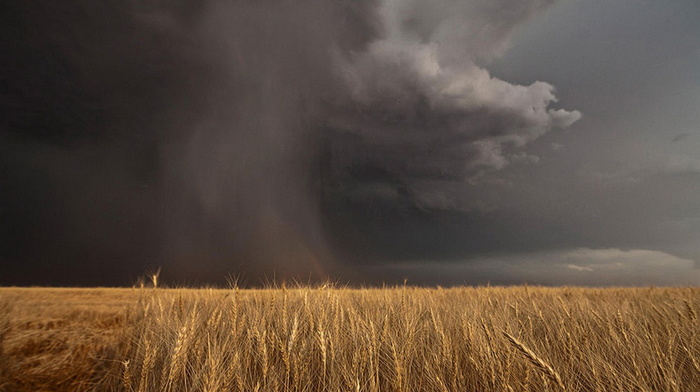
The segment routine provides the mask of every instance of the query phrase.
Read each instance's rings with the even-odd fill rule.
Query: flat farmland
[[[700,391],[700,288],[597,288],[494,287],[420,288],[407,286],[356,289],[326,286],[260,289],[144,289],[0,288],[0,391],[468,391]]]

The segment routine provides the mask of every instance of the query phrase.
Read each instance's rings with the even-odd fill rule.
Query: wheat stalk
[[[186,365],[185,356],[186,346],[189,341],[190,331],[189,321],[180,328],[175,345],[172,352],[169,371],[168,374],[168,384],[171,385],[178,380],[179,376],[184,373]]]
[[[156,353],[156,347],[153,346],[151,340],[150,333],[146,335],[144,343],[144,358],[141,371],[141,374],[138,392],[144,392],[148,390],[148,380],[151,372],[152,372],[155,361]]]
[[[322,374],[324,388],[326,383],[327,363],[327,341],[323,327],[323,326],[319,325],[318,332],[318,338],[322,361]]]
[[[546,362],[534,353],[534,352],[513,336],[504,331],[503,334],[510,343],[520,352],[524,355],[533,366],[541,371],[545,376],[563,389],[565,389],[561,378],[557,372]]]
[[[688,300],[684,300],[684,302],[688,315],[688,319],[689,317],[690,321],[695,321],[697,318],[697,316],[693,308]]]
[[[129,366],[130,362],[129,360],[125,360],[121,362],[123,367],[122,374],[122,382],[123,380],[125,390],[129,392],[133,390],[133,386],[131,374]]]

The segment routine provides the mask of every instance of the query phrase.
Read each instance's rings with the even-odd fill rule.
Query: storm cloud
[[[603,154],[613,143],[589,144],[581,135],[581,126],[593,135],[610,124],[602,120],[631,110],[615,102],[586,98],[586,88],[604,88],[607,81],[581,77],[586,83],[568,87],[560,106],[558,86],[568,86],[561,69],[577,69],[574,65],[524,76],[503,65],[530,23],[552,19],[559,30],[566,19],[554,12],[558,2],[564,10],[576,0],[516,0],[210,1],[144,2],[105,0],[98,5],[80,0],[67,3],[5,2],[0,7],[0,46],[7,60],[0,63],[0,259],[3,263],[0,284],[127,284],[148,269],[162,267],[164,280],[176,283],[223,283],[229,274],[251,284],[274,279],[318,280],[328,278],[352,282],[400,281],[406,269],[425,272],[429,284],[448,281],[445,270],[473,276],[470,282],[490,281],[593,284],[606,261],[590,266],[577,256],[619,260],[626,265],[609,284],[640,282],[672,283],[677,280],[646,278],[663,270],[651,261],[637,273],[630,260],[636,257],[685,267],[693,251],[681,247],[697,230],[688,231],[682,242],[667,214],[692,210],[692,191],[668,198],[668,208],[663,207],[664,189],[692,178],[686,189],[695,189],[698,156],[684,150],[659,159],[657,170],[618,168],[592,158],[583,162],[584,153]],[[562,46],[553,54],[541,51],[522,60],[525,71],[532,56],[573,56],[586,45]],[[695,132],[684,127],[663,140],[670,145],[695,140],[673,136]]]
[[[337,89],[332,55],[360,51],[382,30],[375,2],[270,1],[260,2],[183,1],[174,3],[109,1],[98,5],[88,2],[27,4],[3,3],[3,49],[8,60],[3,62],[3,173],[3,259],[9,260],[10,277],[27,274],[23,262],[33,262],[36,282],[82,275],[88,283],[99,270],[111,271],[111,276],[135,275],[136,270],[161,264],[174,278],[191,281],[212,279],[221,281],[226,273],[260,278],[276,274],[318,278],[325,273],[318,259],[329,260],[317,219],[312,162],[315,158],[314,133],[323,117],[323,98]]]
[[[449,194],[450,183],[475,181],[482,173],[501,169],[513,163],[538,159],[521,152],[520,148],[553,129],[567,128],[581,117],[580,112],[550,108],[556,100],[553,86],[545,82],[517,85],[493,77],[477,63],[487,61],[503,51],[514,28],[552,2],[438,1],[434,2],[386,1],[380,11],[387,35],[371,42],[367,49],[340,60],[339,70],[347,87],[329,119],[333,155],[330,164],[336,176],[349,168],[361,166],[385,173],[412,195],[412,203],[427,207],[443,207],[452,200]],[[369,198],[374,191],[380,199],[389,197],[388,184],[381,188],[374,179],[358,194]]]

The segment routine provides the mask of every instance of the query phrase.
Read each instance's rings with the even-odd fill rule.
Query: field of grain
[[[165,289],[75,289],[0,288],[0,391],[507,391],[700,391],[700,288],[649,288],[603,289],[526,287],[432,288],[395,287],[369,289],[285,287],[261,290]]]

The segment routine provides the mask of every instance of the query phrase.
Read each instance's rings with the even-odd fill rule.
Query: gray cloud
[[[487,60],[500,54],[507,45],[514,28],[552,2],[469,2],[441,1],[435,2],[387,1],[381,11],[388,32],[384,38],[373,41],[367,49],[338,59],[341,76],[347,86],[348,96],[339,98],[334,103],[335,114],[331,117],[330,132],[350,134],[354,137],[337,138],[330,142],[340,144],[330,166],[339,172],[354,164],[379,168],[414,192],[427,180],[443,179],[446,184],[431,191],[445,196],[450,188],[448,182],[469,182],[486,172],[503,169],[512,163],[530,161],[537,158],[524,159],[519,149],[553,129],[568,127],[581,117],[580,112],[550,108],[556,100],[553,86],[545,82],[536,82],[529,85],[515,85],[491,76],[488,70],[477,64],[477,59]],[[422,205],[431,205],[424,195],[420,197]],[[435,204],[445,204],[436,199]]]
[[[466,60],[489,60],[503,53],[508,47],[510,37],[517,26],[555,2],[554,0],[531,0],[519,2],[508,0],[489,1],[485,0],[460,1],[456,0],[440,0],[429,2],[410,0],[385,0],[381,10],[389,32],[389,40],[395,43],[419,43],[424,44],[437,43],[436,53],[442,64],[453,65],[461,65]]]
[[[606,286],[668,285],[683,286],[687,285],[694,286],[700,284],[700,270],[692,260],[680,258],[663,252],[639,249],[622,250],[614,248],[606,249],[577,248],[557,251],[538,252],[514,256],[496,257],[484,257],[464,262],[432,262],[386,265],[372,267],[378,275],[385,277],[406,278],[415,283],[430,284],[457,284],[490,282],[494,284],[523,284]]]
[[[671,139],[674,143],[682,141],[687,139],[693,135],[690,133],[680,133],[676,135]]]

